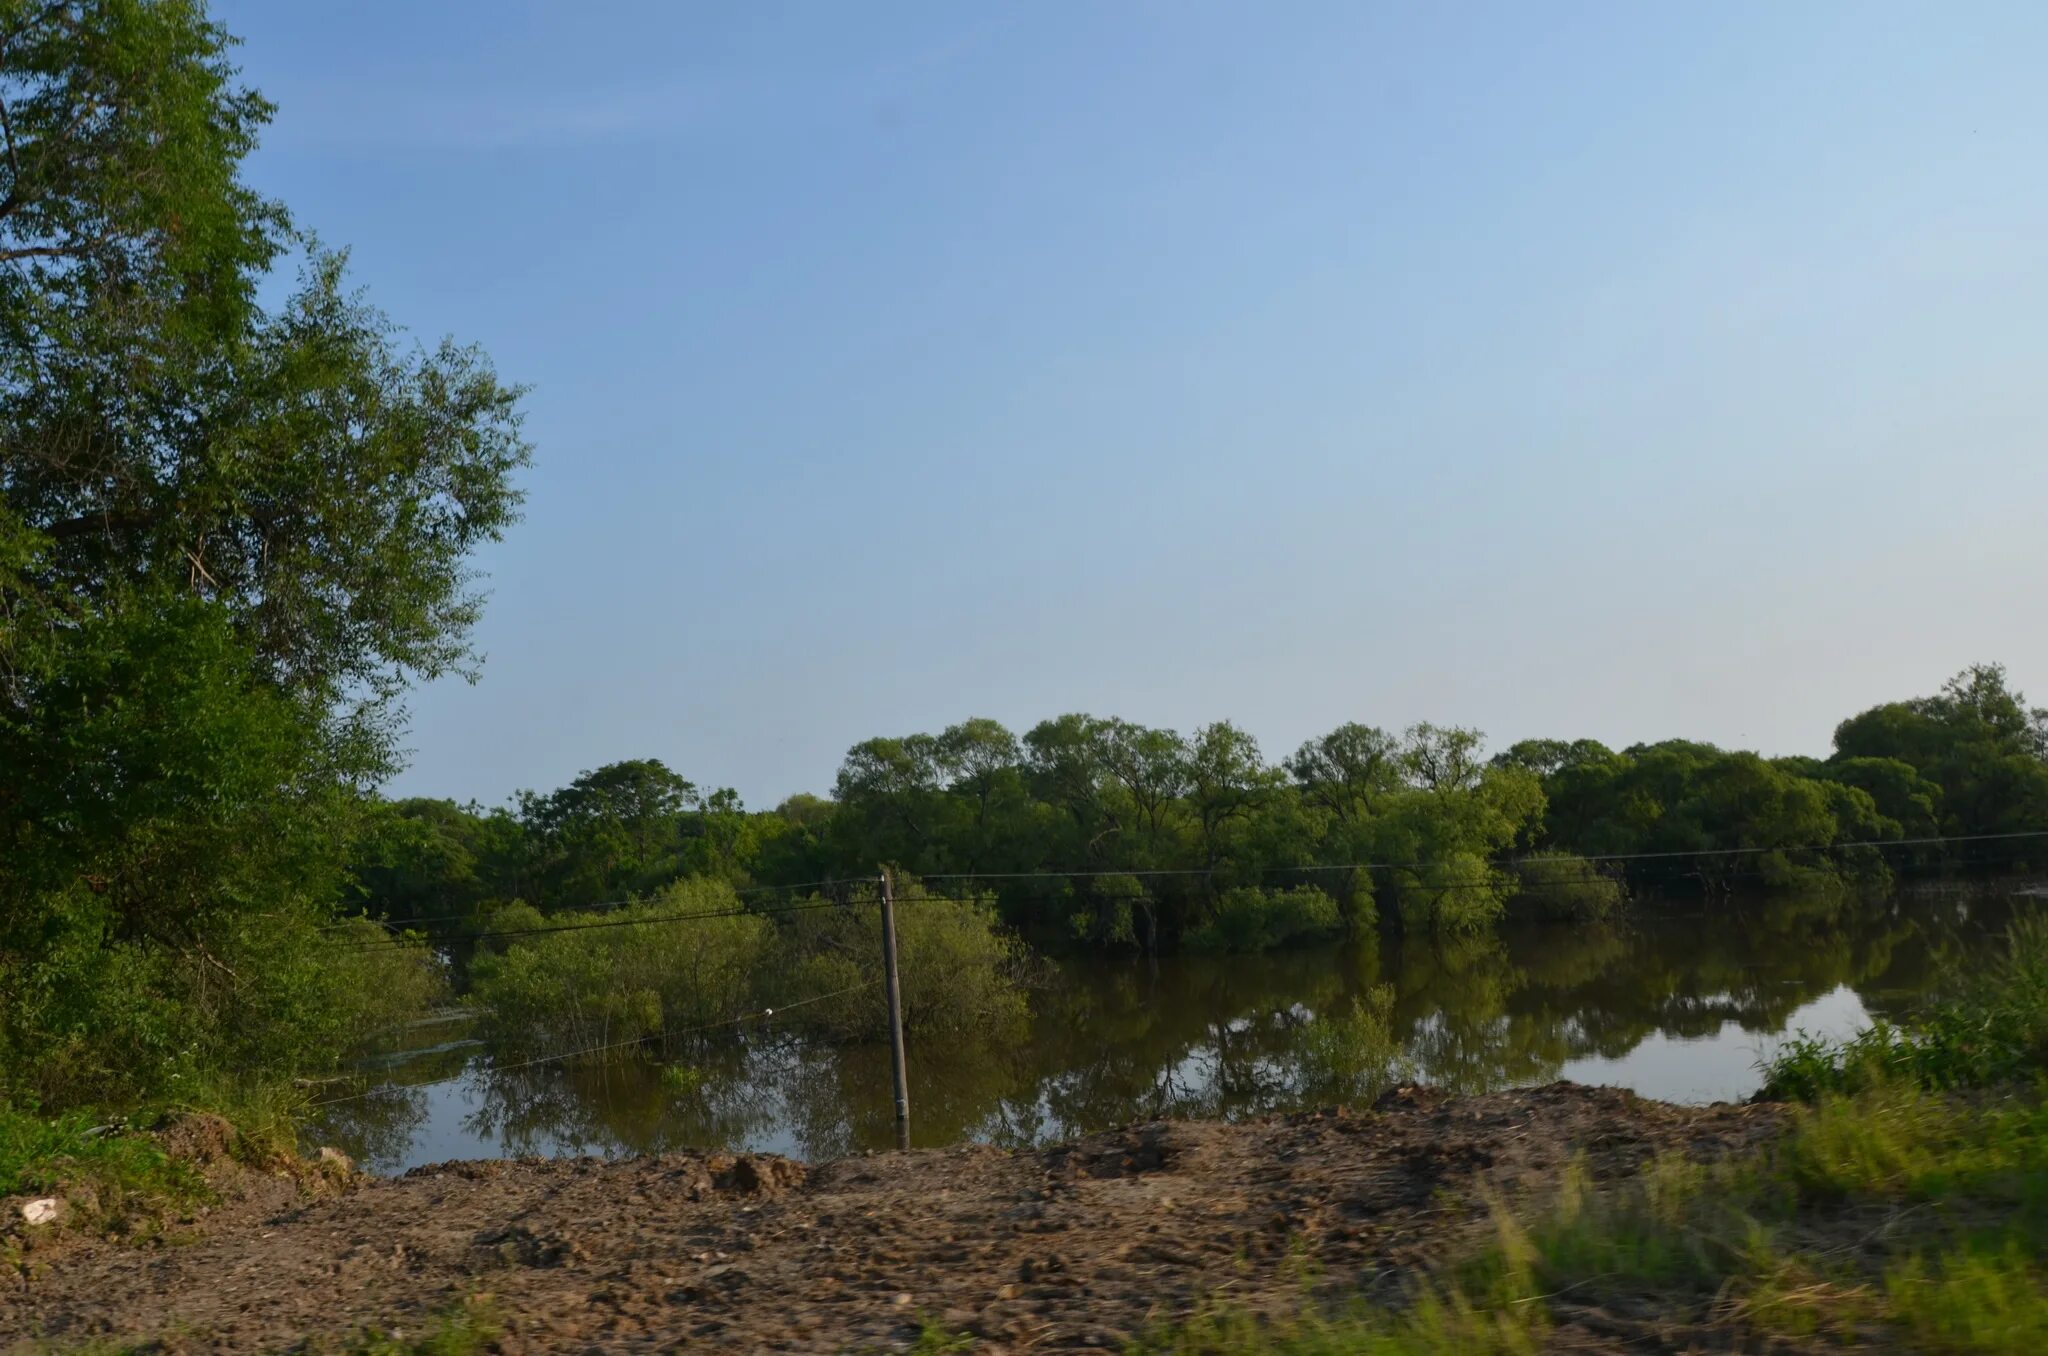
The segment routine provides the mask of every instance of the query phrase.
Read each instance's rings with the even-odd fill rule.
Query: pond
[[[1745,1098],[1759,1086],[1758,1061],[1788,1032],[1847,1035],[1876,1017],[1899,1018],[1995,951],[2014,911],[2042,906],[2006,887],[1900,894],[1886,899],[1794,898],[1710,906],[1643,903],[1617,925],[1526,925],[1446,942],[1390,934],[1334,948],[1255,957],[1059,961],[1034,992],[1029,1029],[998,1042],[911,1038],[909,1052],[913,1141],[922,1146],[978,1140],[1012,1147],[1054,1141],[1144,1116],[1244,1117],[1302,1104],[1302,1038],[1313,1014],[1342,1011],[1378,985],[1394,992],[1392,1035],[1422,1080],[1465,1092],[1570,1080],[1622,1086],[1665,1100],[1696,1102]],[[337,1144],[379,1173],[455,1158],[618,1154],[716,1148],[777,1152],[814,1160],[894,1144],[887,1047],[826,1045],[784,1037],[769,1022],[745,1043],[692,1054],[681,1077],[648,1063],[576,1068],[500,1057],[458,1019],[420,1025],[368,1063],[311,1128],[318,1142]]]

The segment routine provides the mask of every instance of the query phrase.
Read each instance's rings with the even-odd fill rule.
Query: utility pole
[[[894,1096],[895,1128],[898,1150],[910,1149],[907,1073],[901,1006],[900,984],[894,915],[892,885],[888,870],[884,866],[880,874],[881,897],[880,905]]]

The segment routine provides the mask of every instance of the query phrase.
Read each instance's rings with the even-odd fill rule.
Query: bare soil
[[[1570,1159],[1581,1156],[1595,1183],[1626,1177],[1650,1156],[1674,1149],[1705,1158],[1749,1151],[1777,1128],[1772,1106],[1678,1107],[1562,1082],[1542,1089],[1460,1098],[1403,1088],[1362,1113],[1336,1109],[1242,1124],[1146,1122],[1041,1151],[1008,1152],[981,1147],[860,1156],[809,1168],[784,1158],[724,1155],[433,1164],[395,1179],[361,1179],[330,1193],[251,1173],[226,1182],[223,1204],[146,1242],[84,1238],[35,1245],[0,1284],[0,1351],[114,1343],[170,1352],[339,1350],[371,1331],[414,1335],[464,1300],[487,1295],[504,1353],[700,1350],[813,1352],[904,1349],[928,1321],[975,1338],[975,1351],[1107,1349],[1210,1300],[1275,1311],[1300,1305],[1307,1274],[1331,1292],[1397,1299],[1417,1271],[1486,1230],[1491,1200],[1524,1200],[1554,1185]],[[1654,1318],[1615,1325],[1565,1323],[1553,1337],[1561,1350],[1687,1349],[1698,1334],[1659,1336]]]

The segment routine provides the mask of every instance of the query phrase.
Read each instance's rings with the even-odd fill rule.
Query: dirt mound
[[[772,1156],[722,1154],[438,1165],[281,1208],[249,1203],[215,1212],[196,1241],[159,1249],[98,1243],[31,1270],[0,1306],[0,1351],[28,1340],[161,1342],[165,1351],[246,1351],[340,1342],[368,1327],[411,1333],[471,1296],[492,1295],[503,1353],[708,1349],[812,1352],[901,1349],[927,1319],[975,1336],[978,1351],[1114,1349],[1134,1334],[1216,1295],[1253,1309],[1297,1304],[1310,1272],[1334,1295],[1387,1295],[1407,1273],[1489,1230],[1488,1202],[1549,1188],[1575,1156],[1598,1181],[1627,1175],[1653,1154],[1676,1148],[1707,1155],[1744,1150],[1773,1129],[1775,1109],[1761,1106],[1670,1107],[1603,1090],[1561,1086],[1468,1099],[1404,1089],[1368,1112],[1328,1111],[1235,1125],[1150,1121],[1042,1151],[1007,1153],[981,1146],[850,1158],[813,1168]]]
[[[183,1113],[154,1133],[153,1137],[166,1153],[172,1157],[202,1168],[230,1159],[239,1135],[230,1122],[216,1115],[202,1112]]]

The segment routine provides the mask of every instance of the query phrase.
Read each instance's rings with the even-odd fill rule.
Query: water
[[[1848,1035],[1876,1016],[1899,1018],[1994,950],[2012,909],[2040,907],[2005,890],[1906,895],[1883,901],[1792,899],[1679,911],[1645,905],[1621,926],[1532,925],[1447,944],[1396,936],[1326,950],[1270,956],[1059,963],[1035,996],[1029,1029],[1002,1041],[910,1040],[913,1137],[921,1146],[980,1140],[1011,1146],[1048,1142],[1148,1115],[1235,1117],[1288,1108],[1303,1102],[1302,1034],[1311,1015],[1340,1009],[1377,984],[1394,989],[1394,1036],[1427,1081],[1471,1092],[1566,1079],[1628,1087],[1658,1099],[1695,1102],[1744,1098],[1758,1088],[1757,1062],[1789,1031]],[[421,1026],[363,1071],[372,1095],[332,1106],[314,1131],[380,1173],[448,1159],[741,1147],[816,1159],[894,1143],[886,1047],[827,1047],[774,1035],[693,1057],[701,1083],[679,1090],[646,1065],[506,1068],[458,1023]]]

